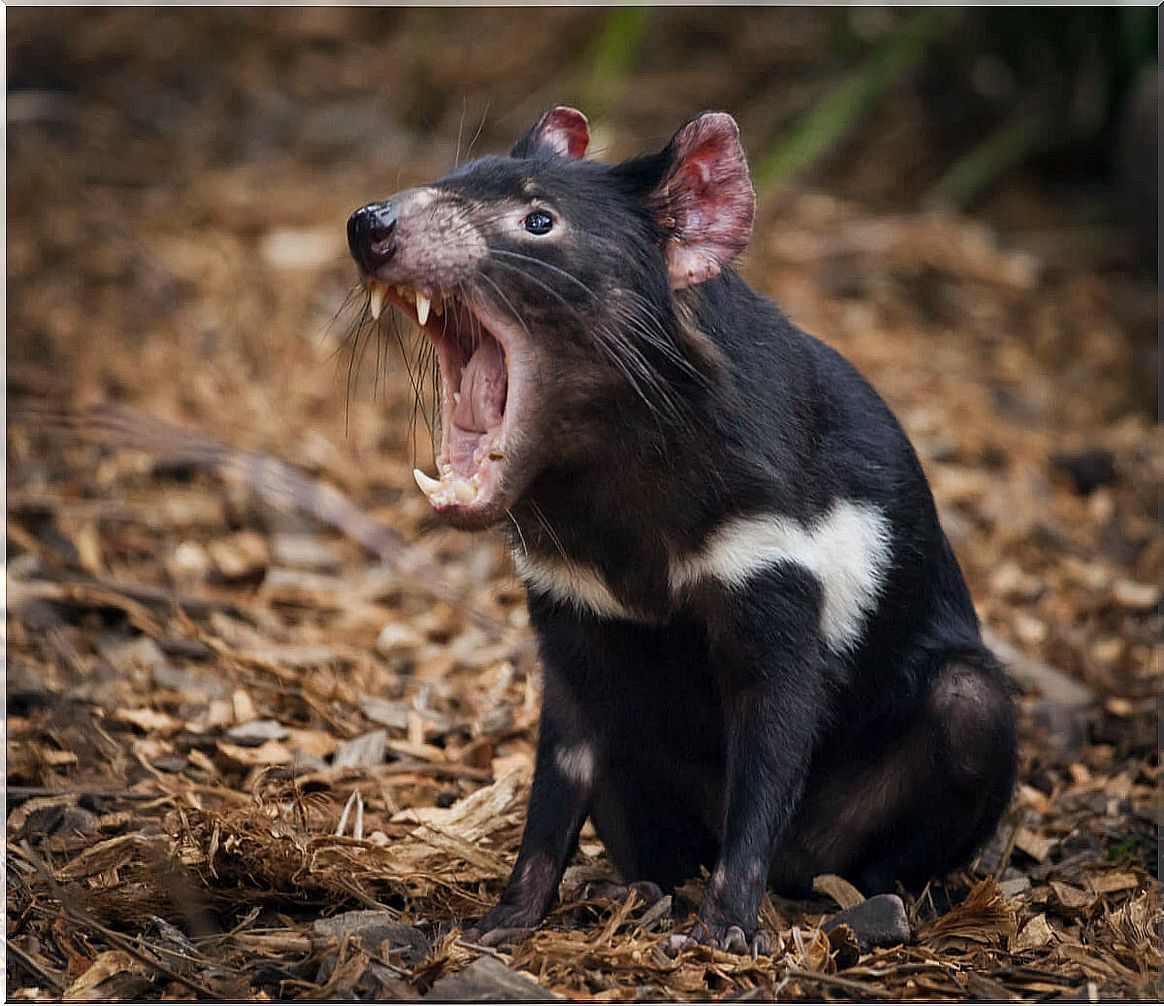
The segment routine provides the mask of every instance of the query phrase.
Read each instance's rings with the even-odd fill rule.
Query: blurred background
[[[591,117],[594,157],[611,160],[662,146],[683,121],[708,108],[737,117],[759,191],[759,219],[740,269],[803,327],[848,355],[890,402],[917,446],[991,639],[1015,665],[1024,697],[1025,828],[1067,845],[1028,845],[1032,864],[1078,855],[1064,834],[1105,855],[1119,835],[1148,836],[1157,762],[1155,698],[1160,674],[1157,377],[1157,29],[1155,8],[913,10],[820,8],[9,10],[7,16],[9,784],[38,793],[90,785],[106,791],[172,779],[248,792],[267,762],[335,767],[336,745],[383,729],[378,758],[456,759],[487,772],[528,762],[537,690],[518,586],[499,541],[434,529],[409,471],[432,450],[395,340],[355,339],[362,299],[345,245],[345,219],[357,206],[443,174],[465,157],[504,150],[548,105],[573,103]],[[439,783],[423,772],[368,811],[388,834],[395,809],[458,800],[483,777]],[[1068,827],[1035,795],[1115,784],[1114,816]],[[410,541],[411,574],[383,571]]]

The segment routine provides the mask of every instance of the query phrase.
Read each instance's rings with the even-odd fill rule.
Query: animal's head
[[[488,156],[463,165],[439,181],[357,209],[348,222],[349,245],[369,291],[369,310],[376,319],[387,301],[416,321],[435,348],[441,378],[438,478],[415,474],[434,509],[461,527],[478,527],[497,522],[538,476],[550,471],[580,471],[609,447],[609,439],[679,419],[687,390],[703,380],[699,353],[687,337],[677,294],[712,278],[748,243],[756,202],[735,121],[724,113],[706,113],[683,126],[662,151],[614,165],[582,160],[589,141],[588,120],[575,109],[557,107],[544,114],[505,157]]]

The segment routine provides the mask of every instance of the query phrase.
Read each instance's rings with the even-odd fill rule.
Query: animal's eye
[[[549,233],[553,226],[553,221],[548,213],[540,211],[534,211],[527,215],[522,222],[525,230],[531,234],[539,236]]]

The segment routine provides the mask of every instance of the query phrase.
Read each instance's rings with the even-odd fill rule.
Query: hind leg
[[[838,873],[853,881],[866,895],[893,890],[898,882],[911,890],[963,863],[990,834],[1010,799],[1016,766],[1015,710],[1004,675],[986,654],[978,664],[961,657],[947,663],[936,673],[908,731],[871,764],[855,765],[850,757],[838,759],[810,784],[804,800],[775,857],[772,880],[777,889],[801,897],[811,889],[812,876],[826,872]]]
[[[623,881],[630,885],[646,882],[666,891],[699,874],[699,867],[713,865],[718,851],[718,838],[708,826],[704,815],[691,799],[691,791],[682,785],[664,785],[658,776],[626,769],[608,774],[593,803],[590,813],[595,827]]]

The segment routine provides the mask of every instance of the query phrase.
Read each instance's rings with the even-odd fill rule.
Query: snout
[[[369,274],[373,274],[390,260],[397,250],[397,208],[392,201],[387,200],[369,204],[355,211],[348,220],[347,229],[349,249],[356,262]]]

